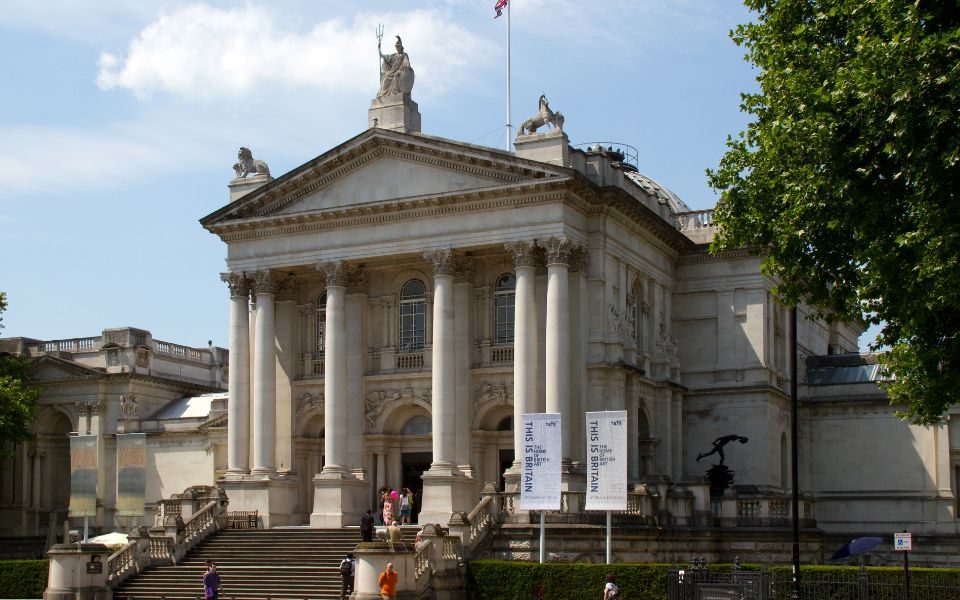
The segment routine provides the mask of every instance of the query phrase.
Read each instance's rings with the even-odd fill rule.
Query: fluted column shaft
[[[347,376],[345,300],[346,288],[341,285],[327,285],[327,292],[325,342],[325,367],[324,384],[325,406],[325,450],[326,462],[324,472],[345,470],[346,461],[346,392]]]
[[[450,249],[436,249],[425,252],[424,257],[433,265],[434,281],[432,332],[432,426],[433,460],[431,468],[450,468],[456,464],[456,363],[453,274],[458,256]]]
[[[545,347],[545,400],[547,413],[557,413],[561,414],[562,438],[562,456],[565,461],[570,458],[571,407],[570,400],[570,351],[568,265],[564,262],[550,262],[548,266]],[[551,260],[560,260],[556,256]]]
[[[522,446],[522,415],[532,412],[535,406],[537,386],[537,329],[535,280],[536,276],[535,263],[535,247],[532,242],[519,241],[507,243],[506,248],[514,255],[516,284],[515,291],[514,346],[514,447],[515,453],[514,468],[519,464],[520,450]]]
[[[253,466],[252,473],[269,474],[275,471],[276,439],[276,369],[274,288],[273,273],[267,269],[256,273],[256,294],[257,308],[255,326],[253,387]]]
[[[453,305],[453,276],[448,274],[437,274],[434,279],[433,334],[432,368],[433,410],[432,420],[433,428],[433,465],[446,467],[455,464],[455,430],[456,426],[455,387],[454,314]]]
[[[231,299],[228,381],[229,398],[228,403],[228,474],[239,475],[249,472],[249,426],[250,378],[249,367],[250,363],[249,350],[249,284],[243,273],[224,273],[221,278],[230,285]]]

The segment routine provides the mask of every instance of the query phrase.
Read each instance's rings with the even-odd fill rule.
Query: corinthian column
[[[276,401],[275,305],[274,300],[276,283],[274,271],[267,269],[256,271],[254,281],[257,307],[254,338],[253,403],[253,421],[252,425],[254,442],[252,474],[269,475],[275,471]]]
[[[325,463],[323,473],[336,473],[346,471],[347,425],[347,361],[346,350],[347,346],[345,304],[348,266],[341,260],[319,262],[317,268],[325,274],[327,295],[324,358],[325,362],[324,389],[325,398],[324,419],[325,436],[324,441]]]
[[[455,256],[451,249],[437,249],[426,252],[424,256],[433,265],[434,277],[432,354],[432,420],[433,460],[431,468],[452,468],[455,463],[456,411],[455,396],[456,388],[455,367],[455,333],[453,287],[453,275]]]
[[[568,461],[570,457],[571,409],[570,400],[570,349],[569,294],[568,279],[570,244],[566,239],[552,237],[545,241],[547,269],[547,287],[545,349],[545,404],[547,413],[557,413],[561,414],[562,448],[563,461]]]
[[[249,319],[248,312],[249,280],[242,273],[221,273],[221,279],[229,285],[231,300],[228,381],[229,398],[228,403],[228,465],[227,476],[240,476],[249,472],[249,386],[250,382],[249,367]]]
[[[514,449],[515,453],[514,468],[519,466],[519,450],[522,446],[522,430],[521,425],[522,415],[534,411],[537,386],[537,322],[535,298],[535,281],[536,247],[533,241],[522,241],[506,242],[505,248],[513,254],[516,277],[515,300],[514,345]]]

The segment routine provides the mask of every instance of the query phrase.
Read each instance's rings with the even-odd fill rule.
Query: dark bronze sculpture
[[[748,438],[740,435],[732,434],[716,438],[713,442],[713,448],[711,451],[699,454],[696,461],[714,454],[718,454],[720,458],[719,463],[713,465],[706,473],[710,486],[710,493],[712,497],[721,497],[724,490],[733,484],[733,470],[724,464],[725,455],[723,449],[724,446],[731,442],[737,441],[743,444],[747,443]]]
[[[697,463],[702,458],[704,458],[713,454],[719,454],[720,458],[719,465],[723,465],[725,457],[723,450],[723,446],[733,441],[737,441],[743,444],[748,443],[748,438],[734,434],[722,436],[715,439],[713,443],[713,449],[708,452],[699,454],[697,458]]]

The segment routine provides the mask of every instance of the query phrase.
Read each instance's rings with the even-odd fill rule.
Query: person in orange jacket
[[[396,588],[399,577],[397,572],[393,570],[393,563],[387,563],[385,571],[380,574],[378,582],[381,589],[381,596],[383,600],[396,600]]]

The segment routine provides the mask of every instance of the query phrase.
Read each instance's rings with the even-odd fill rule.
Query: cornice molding
[[[256,219],[211,226],[210,230],[218,235],[224,242],[228,242],[302,233],[310,233],[326,230],[420,219],[428,217],[535,204],[567,199],[567,193],[562,187],[562,182],[538,182],[536,192],[512,196],[509,189],[494,193],[490,191],[458,192],[447,195],[401,201],[391,200],[373,205],[342,207],[326,209],[310,214],[286,215],[265,219]]]

